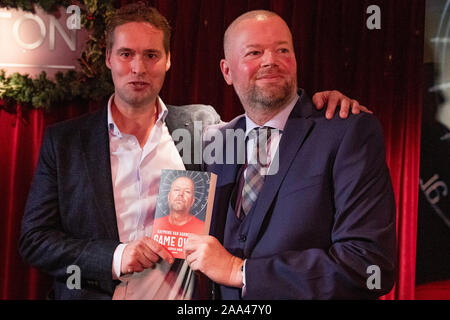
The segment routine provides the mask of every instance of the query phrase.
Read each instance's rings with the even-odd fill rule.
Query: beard
[[[169,208],[171,211],[180,212],[188,211],[190,209],[188,206],[188,202],[183,200],[175,200],[169,202]]]
[[[291,79],[292,80],[286,81],[282,84],[268,85],[261,87],[256,84],[254,84],[249,88],[244,96],[247,101],[250,105],[259,106],[266,110],[271,110],[280,108],[290,101],[293,95],[297,89],[297,84],[295,80]]]

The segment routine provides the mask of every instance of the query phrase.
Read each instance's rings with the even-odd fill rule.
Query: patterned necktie
[[[244,186],[242,190],[242,207],[244,215],[247,215],[256,201],[259,193],[263,185],[270,163],[267,152],[271,131],[269,127],[253,128],[248,137],[249,141],[253,140],[252,156],[247,160],[247,165],[246,172],[244,176]]]

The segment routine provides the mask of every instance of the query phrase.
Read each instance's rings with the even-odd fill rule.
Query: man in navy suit
[[[107,66],[111,69],[115,92],[105,107],[98,112],[51,126],[46,130],[34,179],[30,191],[22,224],[19,253],[30,263],[54,277],[54,288],[50,296],[59,299],[176,299],[204,296],[197,290],[179,287],[184,283],[195,283],[182,278],[193,274],[183,262],[173,258],[165,248],[150,238],[153,221],[161,169],[200,170],[200,164],[184,163],[170,135],[177,128],[187,128],[193,137],[193,121],[202,121],[204,125],[219,123],[220,118],[211,106],[188,106],[182,107],[166,106],[158,96],[170,65],[170,28],[166,19],[153,8],[138,3],[123,7],[110,17],[107,29]],[[318,102],[323,106],[329,96],[334,100],[329,105],[332,109],[340,99],[349,108],[349,99],[337,92],[318,95]],[[71,266],[79,266],[82,288],[73,288],[67,285]],[[196,149],[193,145],[202,141],[193,141],[192,150]],[[353,101],[357,111],[359,104]]]
[[[238,165],[239,144],[234,144],[234,163],[226,163],[230,156],[224,155],[223,163],[206,164],[206,169],[218,175],[212,226],[212,236],[191,236],[185,245],[186,259],[192,269],[200,271],[218,284],[217,295],[223,299],[363,299],[376,298],[390,291],[395,281],[396,259],[396,236],[395,203],[390,177],[386,163],[381,126],[371,114],[352,115],[344,121],[335,116],[330,122],[324,119],[323,112],[316,110],[306,92],[297,89],[297,68],[291,33],[286,23],[275,13],[264,11],[251,11],[237,18],[226,31],[224,42],[225,59],[221,61],[221,69],[227,83],[233,86],[246,112],[226,125],[209,127],[205,136],[207,142],[210,131],[228,137],[229,129],[245,131],[247,160],[243,165]],[[266,151],[261,154],[269,159],[268,172],[259,175],[251,158],[265,146]],[[279,134],[261,140],[258,132],[276,129]],[[224,146],[225,153],[233,150]],[[264,163],[258,166],[261,174]]]

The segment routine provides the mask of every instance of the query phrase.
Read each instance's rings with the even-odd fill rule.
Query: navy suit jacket
[[[114,202],[110,160],[109,139],[107,124],[107,107],[97,112],[50,126],[45,133],[35,174],[29,194],[23,219],[19,247],[20,253],[29,263],[54,277],[55,281],[52,297],[59,299],[111,299],[117,282],[112,280],[112,266],[113,254],[119,242]],[[183,107],[167,106],[168,112],[166,123],[170,132],[178,128],[184,128],[190,131],[193,137],[200,137],[198,141],[192,140],[191,147],[196,143],[201,145],[201,134],[193,135],[194,121],[203,121],[204,125],[218,123],[221,119],[211,106],[192,105]],[[81,271],[81,290],[69,290],[65,281],[71,274],[66,271],[70,265],[77,265]],[[201,165],[185,164],[187,170],[199,170]]]
[[[375,298],[390,291],[394,284],[396,265],[396,218],[395,202],[389,173],[387,168],[381,127],[375,117],[366,113],[350,116],[346,121],[336,116],[331,120],[325,120],[324,112],[317,111],[305,93],[300,89],[300,98],[289,117],[279,145],[279,172],[274,175],[268,175],[255,205],[250,227],[245,235],[237,235],[244,244],[242,249],[226,248],[246,260],[246,278],[245,299],[358,299]],[[232,232],[226,224],[230,196],[237,185],[238,176],[241,166],[234,164],[214,164],[205,167],[218,175],[217,187],[211,233],[220,240],[224,241],[224,234]],[[245,116],[240,116],[218,130],[224,131],[228,129],[245,129]],[[240,299],[241,295],[240,289],[221,287],[222,299]],[[366,283],[377,284],[370,277],[374,271],[368,267],[374,265],[380,268],[381,289],[374,288]]]

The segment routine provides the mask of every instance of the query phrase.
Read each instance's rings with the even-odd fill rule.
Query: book
[[[151,238],[167,248],[175,258],[184,259],[184,244],[190,234],[208,235],[209,234],[217,177],[214,173],[194,171],[164,169],[162,171],[158,195]]]

